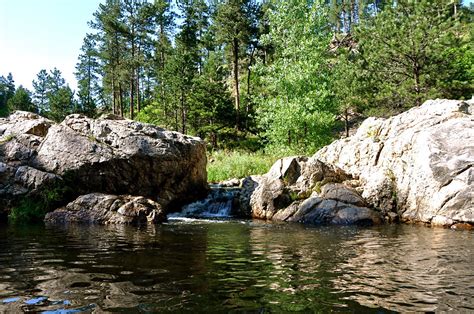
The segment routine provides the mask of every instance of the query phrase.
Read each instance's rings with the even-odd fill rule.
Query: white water
[[[168,216],[169,219],[174,219],[186,217],[191,218],[227,218],[232,216],[234,198],[238,192],[238,189],[234,188],[225,188],[218,186],[213,186],[208,196],[204,199],[184,206],[181,212],[177,213],[173,213]]]

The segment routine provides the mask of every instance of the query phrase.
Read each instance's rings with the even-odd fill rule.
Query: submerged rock
[[[152,200],[139,196],[140,197],[125,195],[120,196],[94,193],[81,196],[74,201],[65,206],[47,214],[46,213],[45,222],[50,223],[83,223],[106,224],[133,224],[158,223],[166,221],[166,216],[160,204]]]
[[[0,120],[0,217],[4,216],[21,201],[27,199],[39,200],[50,194],[55,197],[53,204],[64,204],[81,195],[97,192],[118,195],[140,195],[161,203],[165,211],[202,197],[207,192],[206,154],[204,142],[200,139],[165,130],[155,126],[113,116],[92,119],[76,114],[68,116],[62,123],[58,124],[34,114],[26,112],[16,112],[10,116]]]

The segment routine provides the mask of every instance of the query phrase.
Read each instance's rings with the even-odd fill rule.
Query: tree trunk
[[[123,99],[123,91],[121,83],[119,83],[119,106],[120,116],[122,117],[124,116]]]
[[[235,127],[238,131],[239,126],[240,118],[239,120],[240,110],[240,101],[239,80],[239,75],[238,71],[239,67],[239,43],[237,38],[234,38],[233,41],[233,70],[234,86],[234,90],[236,118],[236,122]]]
[[[250,88],[251,72],[251,66],[252,66],[255,49],[255,46],[253,46],[251,51],[249,63],[247,69],[247,97],[246,108],[245,125],[245,129],[247,132],[248,128],[248,120],[250,108],[250,94],[251,90]]]
[[[130,81],[130,119],[134,119],[134,80],[133,75],[132,73],[132,77]]]
[[[117,98],[117,93],[115,81],[114,74],[112,77],[112,85],[113,103],[113,114],[118,114],[117,109],[117,102],[116,104]]]
[[[139,75],[140,75],[139,71],[139,67],[137,70],[136,77],[136,87],[135,85],[136,93],[136,98],[137,108],[137,112],[140,112],[141,108],[140,91],[140,80]]]
[[[184,92],[185,91],[181,90],[181,120],[182,126],[181,124],[182,130],[181,128],[181,133],[186,134],[186,112],[184,96]]]
[[[420,95],[421,95],[420,76],[421,76],[420,72],[420,68],[418,64],[418,62],[414,61],[413,66],[413,72],[415,83],[415,89],[416,97],[415,102],[416,106],[422,105],[421,104],[421,99]]]
[[[163,84],[164,79],[165,61],[166,63],[165,56],[165,52],[164,47],[165,39],[164,41],[165,35],[165,31],[163,21],[160,21],[160,37],[159,44],[160,42],[159,51],[159,57],[160,55],[159,65],[161,72],[159,78],[160,76],[160,80],[159,82],[160,86],[161,102],[163,104],[164,116],[167,121],[168,118],[168,108],[167,103],[165,100],[165,90]]]
[[[178,112],[178,108],[176,107],[175,111],[174,109],[175,119],[175,131],[178,132],[179,132],[179,125]]]
[[[357,17],[356,4],[356,0],[351,0],[351,30],[352,32],[352,29],[353,25],[357,23]]]
[[[349,118],[348,120],[349,112],[347,108],[344,111],[344,118],[345,130],[346,138],[349,137]]]
[[[91,64],[91,59],[89,55],[88,58],[88,64],[87,69],[88,83],[87,100],[88,109],[92,108],[91,107]],[[84,112],[84,107],[83,110]]]

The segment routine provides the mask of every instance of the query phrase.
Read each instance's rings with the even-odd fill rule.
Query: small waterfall
[[[240,190],[238,187],[226,187],[218,184],[210,185],[211,191],[205,199],[184,206],[181,212],[169,215],[169,218],[189,217],[190,218],[222,218],[231,217],[236,205],[235,199]]]

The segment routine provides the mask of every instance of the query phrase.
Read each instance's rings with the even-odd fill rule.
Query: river
[[[128,313],[139,312],[216,312],[243,311],[261,313],[298,312],[340,312],[441,311],[474,311],[474,232],[422,227],[413,225],[395,225],[372,227],[314,227],[290,224],[279,224],[254,221],[189,219],[179,218],[159,226],[0,226],[0,312],[28,311],[54,313],[65,313],[115,311]]]

